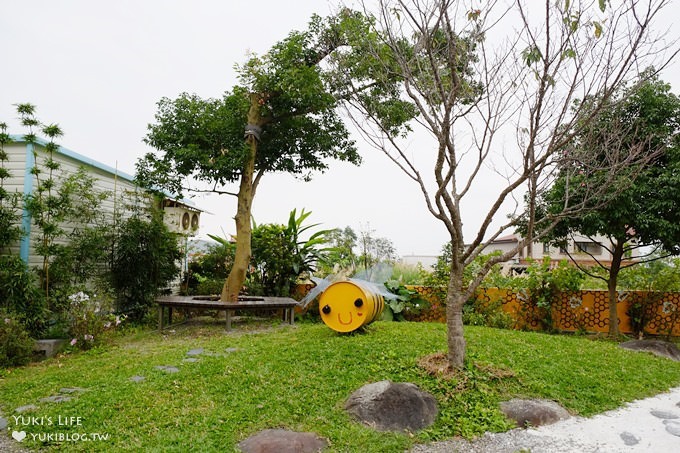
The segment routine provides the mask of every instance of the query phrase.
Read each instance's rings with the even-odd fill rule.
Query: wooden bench
[[[175,308],[186,308],[200,311],[209,310],[217,310],[226,312],[226,331],[231,330],[231,323],[233,314],[237,310],[245,311],[264,310],[283,310],[283,320],[292,325],[294,324],[295,308],[299,303],[292,298],[278,297],[252,297],[248,296],[240,297],[238,302],[234,303],[221,302],[217,296],[163,296],[156,299],[158,306],[158,328],[160,332],[164,327],[165,309],[168,308],[168,326],[172,321],[172,310]]]

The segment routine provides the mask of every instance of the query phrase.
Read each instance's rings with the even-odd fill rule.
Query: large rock
[[[381,381],[376,383],[365,385],[350,396],[345,405],[345,409],[358,420],[380,431],[406,431],[413,432],[431,426],[435,421],[438,411],[436,400],[432,395],[419,389],[416,385],[409,383],[393,383],[389,381]]]
[[[278,429],[270,429],[261,431],[239,443],[238,447],[245,453],[312,453],[319,452],[328,446],[328,442],[324,439],[320,438],[314,433],[302,433]]]
[[[514,399],[500,404],[501,410],[507,417],[513,420],[521,427],[534,427],[552,424],[563,419],[569,418],[570,414],[562,407],[553,401],[545,400],[531,400]]]
[[[672,343],[660,340],[632,340],[620,344],[621,348],[637,351],[642,351],[649,352],[658,356],[668,358],[675,361],[680,361],[680,351],[676,345]]]

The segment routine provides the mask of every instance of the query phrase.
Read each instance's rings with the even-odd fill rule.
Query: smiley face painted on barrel
[[[376,317],[377,299],[380,298],[380,308],[382,308],[382,297],[372,293],[358,283],[351,281],[344,281],[331,284],[324,292],[319,299],[319,308],[322,319],[327,326],[338,332],[351,332],[370,322]]]

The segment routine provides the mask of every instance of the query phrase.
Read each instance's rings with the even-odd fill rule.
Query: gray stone
[[[0,416],[0,430],[3,430],[7,428],[8,424],[8,420],[5,418]]]
[[[225,348],[225,352],[229,353],[233,353],[239,351],[240,349],[235,347]]]
[[[433,396],[419,389],[416,385],[409,383],[393,383],[389,381],[381,381],[376,383],[365,385],[353,393],[346,402],[345,409],[356,419],[380,431],[405,431],[413,432],[431,426],[434,422],[438,412],[437,402]]]
[[[199,359],[194,357],[191,357],[183,359],[183,362],[194,363],[199,361]]]
[[[87,391],[87,389],[83,388],[76,387],[72,387],[70,388],[62,388],[58,391],[61,393],[70,394],[77,393],[81,393]]]
[[[660,340],[632,340],[620,344],[619,346],[626,349],[637,351],[649,352],[658,356],[668,358],[675,361],[680,361],[680,349],[673,343]]]
[[[36,340],[34,350],[45,358],[49,358],[54,356],[67,346],[67,340],[61,339],[45,339],[43,340]]]
[[[186,354],[190,356],[194,356],[203,354],[204,353],[204,349],[202,348],[195,348],[197,349],[192,349],[187,352]]]
[[[69,401],[72,399],[70,396],[58,395],[48,397],[40,399],[40,402],[55,403],[60,403]]]
[[[156,366],[155,369],[168,373],[175,373],[179,372],[179,369],[177,367],[171,366]]]
[[[624,432],[620,434],[620,436],[626,446],[632,446],[637,445],[640,441],[641,439],[633,434],[629,432]]]
[[[15,409],[16,414],[17,413],[22,413],[36,410],[39,408],[35,405],[31,404],[23,406],[22,406]]]
[[[674,421],[664,420],[664,422],[663,422],[666,426],[666,431],[675,436],[680,437],[680,422]]]
[[[680,418],[678,415],[672,412],[667,411],[651,410],[650,413],[654,416],[661,419],[667,420],[671,420]]]
[[[312,433],[301,433],[278,429],[268,429],[260,432],[255,435],[248,438],[238,444],[239,449],[245,453],[305,453],[320,452],[329,445],[327,440],[323,439]]]
[[[143,376],[135,375],[137,376],[132,376],[129,381],[138,382],[136,383],[141,382],[145,380],[145,377]]]
[[[562,407],[554,401],[544,400],[531,400],[514,399],[500,404],[501,410],[507,417],[513,420],[521,427],[534,427],[552,424],[556,422],[570,417],[570,414]]]

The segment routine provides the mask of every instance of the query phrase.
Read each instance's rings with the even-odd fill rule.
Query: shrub
[[[19,257],[11,255],[0,256],[0,308],[10,313],[14,313],[32,335],[38,336],[44,327],[48,312],[46,300],[39,289],[34,276],[23,261]]]
[[[0,311],[0,366],[5,367],[24,365],[30,361],[33,353],[35,341],[29,335],[23,324],[13,315],[5,311]]]
[[[488,302],[484,302],[480,300],[471,300],[466,303],[463,308],[463,323],[468,325],[481,326],[509,329],[513,327],[515,323],[513,317],[502,309],[502,304],[501,300],[497,299]]]
[[[119,316],[113,315],[110,310],[110,304],[105,300],[103,301],[95,296],[91,297],[82,291],[69,296],[70,305],[68,313],[69,323],[69,335],[71,338],[71,345],[86,350],[101,344],[106,333],[111,331],[120,325],[125,318],[125,315]]]
[[[178,261],[181,256],[177,243],[176,235],[170,232],[164,224],[160,215],[156,213],[148,221],[138,217],[131,217],[122,225],[117,236],[111,273],[112,284],[117,293],[117,310],[127,315],[134,321],[140,322],[144,317],[162,288],[169,284],[179,273]]]

